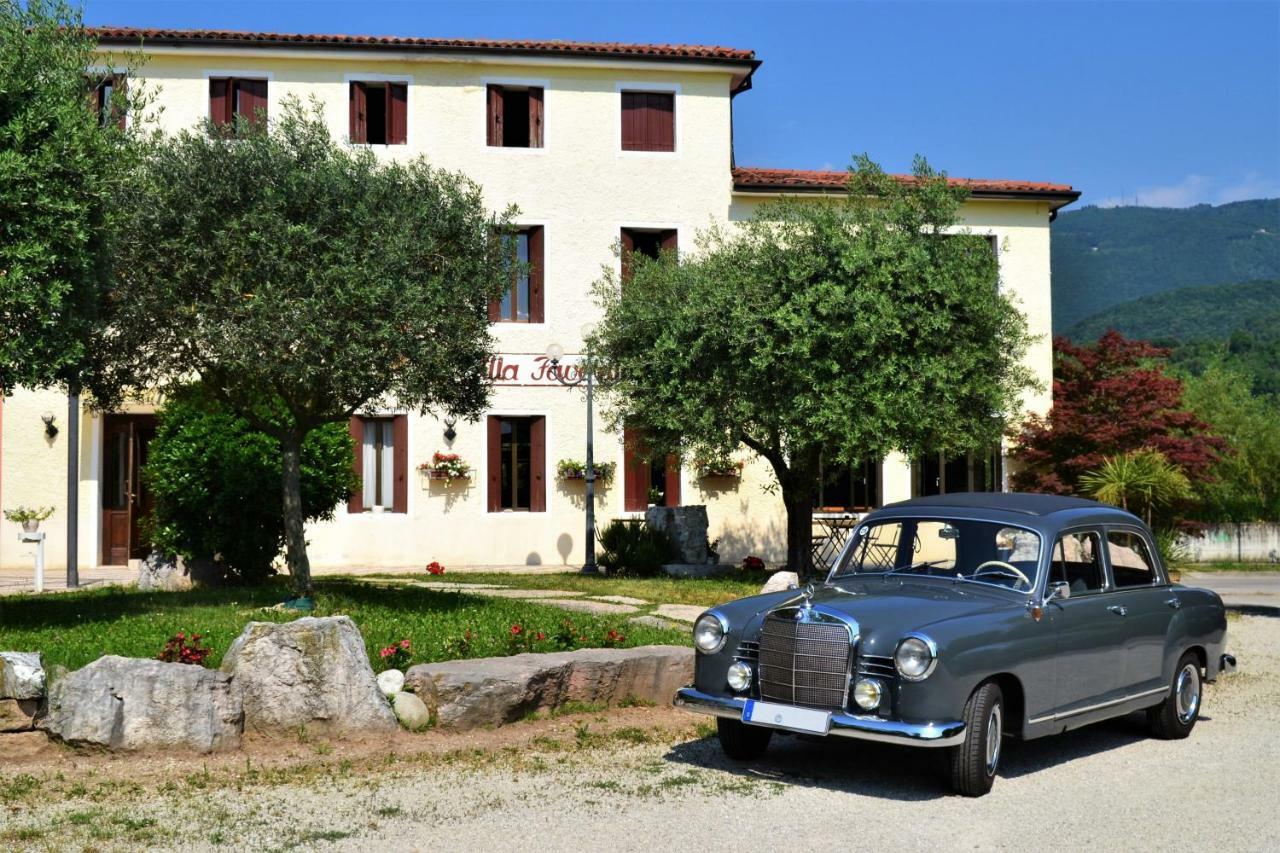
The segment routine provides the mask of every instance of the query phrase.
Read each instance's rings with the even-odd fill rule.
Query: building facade
[[[387,160],[425,156],[435,166],[462,171],[479,184],[491,209],[518,206],[518,252],[531,269],[491,311],[500,354],[490,365],[492,409],[477,423],[453,422],[393,409],[351,422],[362,489],[333,520],[309,526],[310,557],[315,566],[529,565],[580,565],[584,551],[584,483],[557,475],[558,462],[584,460],[586,422],[582,390],[562,387],[547,368],[547,346],[558,343],[572,365],[586,325],[598,314],[590,286],[626,252],[690,248],[700,230],[747,219],[759,204],[782,194],[839,193],[845,173],[734,167],[732,103],[750,89],[759,63],[753,52],[715,47],[445,40],[113,29],[99,31],[104,76],[119,71],[121,52],[141,46],[147,60],[126,85],[140,85],[154,98],[152,112],[165,132],[276,111],[287,95],[320,104],[335,137],[366,145]],[[613,482],[597,486],[597,521],[642,513],[648,502],[706,504],[722,558],[733,561],[749,553],[775,559],[785,553],[785,515],[766,464],[744,453],[741,477],[705,477],[675,460],[641,461],[617,435],[596,427],[596,461],[615,464]],[[141,471],[155,423],[154,409],[139,407],[116,413],[82,412],[79,447],[78,560],[82,566],[114,565],[146,555],[138,523],[149,508]],[[974,180],[963,213],[965,227],[991,238],[999,256],[1000,287],[1017,299],[1039,339],[1026,358],[1047,389],[1051,370],[1049,221],[1079,194],[1064,184]],[[0,505],[53,505],[56,513],[45,525],[50,570],[65,564],[67,447],[64,433],[50,434],[67,420],[66,397],[55,392],[15,389],[0,408]],[[846,512],[924,493],[1002,487],[1002,461],[998,448],[989,458],[909,461],[893,457],[830,473],[817,509]],[[456,454],[473,469],[468,480],[439,480],[420,468],[437,452]],[[11,525],[0,537],[0,568],[28,567],[32,556]],[[1028,399],[1028,411],[1045,411],[1048,392]]]

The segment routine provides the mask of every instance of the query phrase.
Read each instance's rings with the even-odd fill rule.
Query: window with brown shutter
[[[511,269],[510,284],[500,300],[493,300],[489,307],[489,319],[494,322],[544,323],[544,237],[541,225],[518,228],[516,233],[502,238],[506,243],[510,258]]]
[[[546,425],[544,417],[489,416],[488,421],[488,508],[490,512],[504,512],[517,511],[546,512]]]
[[[621,143],[623,151],[675,152],[675,94],[671,92],[622,91],[621,96]]]
[[[268,83],[266,79],[221,77],[209,79],[210,106],[209,114],[212,124],[219,127],[233,125],[235,117],[241,117],[251,124],[256,124],[266,118]]]
[[[348,502],[348,512],[356,513],[378,510],[385,512],[406,513],[408,509],[408,420],[406,414],[383,417],[353,417],[349,423],[349,431],[354,447],[353,469],[359,485]]]
[[[126,111],[124,107],[124,96],[126,89],[126,77],[121,74],[108,74],[101,77],[87,79],[92,91],[90,100],[100,126],[105,127],[113,124],[123,131],[126,126]]]
[[[636,427],[624,427],[624,510],[630,512],[643,512],[651,505],[674,507],[680,505],[681,493],[681,476],[678,458],[672,454],[662,458],[650,458],[650,451],[646,444],[643,430]]]
[[[489,147],[543,148],[544,143],[544,90],[540,87],[523,87],[490,84],[487,88],[486,137]]]
[[[622,228],[620,235],[621,249],[622,279],[624,283],[630,280],[632,267],[631,260],[633,254],[638,253],[655,260],[664,251],[678,251],[678,233],[676,229],[648,229]]]
[[[398,145],[407,143],[407,83],[370,82],[355,81],[350,84],[349,105],[349,134],[353,144]]]

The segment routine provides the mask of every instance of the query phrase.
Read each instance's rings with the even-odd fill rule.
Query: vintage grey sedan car
[[[958,793],[977,797],[989,791],[997,774],[1004,738],[1034,739],[1136,711],[1145,711],[1152,735],[1169,740],[1189,736],[1201,711],[1202,684],[1236,668],[1226,649],[1226,614],[1218,594],[1170,583],[1149,528],[1128,512],[1087,500],[1043,495],[962,493],[910,500],[873,512],[859,524],[826,578],[807,587],[745,598],[710,609],[695,622],[695,684],[677,691],[676,706],[716,716],[722,749],[734,760],[760,757],[776,731],[950,749],[950,782]]]

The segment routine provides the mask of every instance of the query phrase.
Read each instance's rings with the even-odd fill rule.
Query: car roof
[[[895,509],[916,507],[927,508],[948,507],[966,509],[986,509],[1040,516],[1071,510],[1085,510],[1128,515],[1114,506],[1076,497],[1044,494],[1009,492],[997,493],[975,492],[962,492],[916,498],[887,505],[885,509]]]

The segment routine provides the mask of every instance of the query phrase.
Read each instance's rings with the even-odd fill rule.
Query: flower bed
[[[576,460],[564,459],[557,463],[557,477],[564,481],[576,481],[585,480],[586,472],[586,464]],[[593,462],[596,481],[605,484],[612,482],[616,471],[616,462]]]

